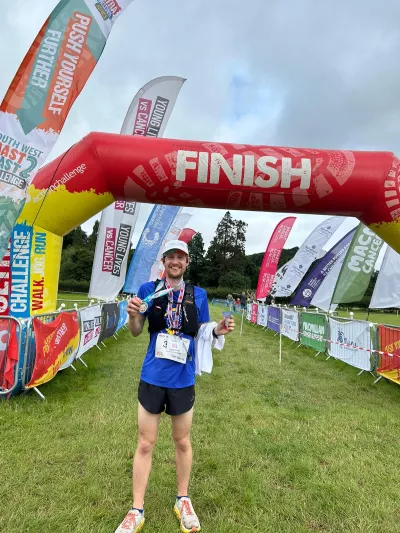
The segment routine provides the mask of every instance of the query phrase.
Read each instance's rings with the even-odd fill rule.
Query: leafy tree
[[[190,262],[188,268],[186,272],[186,277],[194,284],[199,285],[204,267],[205,261],[205,256],[204,243],[203,238],[201,233],[199,232],[192,238],[188,245],[190,258]]]
[[[92,232],[88,238],[88,244],[89,248],[94,250],[95,249],[98,235],[99,227],[100,224],[98,220],[96,220],[94,224]]]
[[[74,231],[74,233],[72,241],[73,246],[82,247],[87,245],[88,243],[88,237],[86,233],[82,230],[81,226],[78,226]]]
[[[60,280],[90,281],[94,256],[94,252],[87,247],[77,247],[72,245],[65,249],[62,254],[60,274]]]
[[[219,286],[224,287],[228,287],[238,292],[244,291],[250,288],[250,278],[246,277],[239,273],[234,271],[230,271],[222,275],[219,279]]]

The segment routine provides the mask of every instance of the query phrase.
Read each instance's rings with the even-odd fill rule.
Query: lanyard
[[[180,288],[177,304],[173,310],[173,290],[170,286],[166,280],[166,286],[170,291],[168,296],[167,319],[168,330],[169,329],[176,331],[181,329],[182,323],[182,303],[185,291],[185,282],[182,280],[176,288],[175,286],[175,291],[179,286]]]
[[[142,303],[138,311],[142,314],[146,312],[147,311],[149,302],[154,299],[165,295],[171,293],[172,289],[173,288],[169,287],[163,290],[160,289],[162,289],[164,285],[164,280],[160,281],[156,288],[155,292],[145,297],[142,301]]]

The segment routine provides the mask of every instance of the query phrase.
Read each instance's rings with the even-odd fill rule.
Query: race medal
[[[148,303],[144,301],[143,300],[139,308],[139,312],[142,314],[143,314],[147,311],[148,307]]]

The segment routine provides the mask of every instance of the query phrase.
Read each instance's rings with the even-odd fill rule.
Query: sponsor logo
[[[54,191],[59,187],[65,184],[78,175],[82,175],[86,170],[86,164],[82,163],[76,167],[72,170],[64,173],[61,178],[54,181],[49,187],[49,188],[41,191],[33,198],[34,202],[37,202],[43,199],[49,191],[50,192]]]
[[[101,0],[95,4],[96,9],[98,10],[104,20],[110,20],[122,10],[122,9],[116,0]]]

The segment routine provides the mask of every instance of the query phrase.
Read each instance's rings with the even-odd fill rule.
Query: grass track
[[[357,376],[357,370],[337,361],[314,357],[314,352],[302,347],[296,351],[289,340],[283,339],[283,361],[278,363],[279,337],[246,323],[241,338],[238,329],[227,341],[224,351],[215,353],[213,374],[198,378],[196,408],[193,432],[194,461],[191,494],[205,532],[214,533],[257,531],[268,533],[395,533],[399,532],[400,490],[400,461],[398,450],[400,411],[400,388],[383,380],[373,387],[371,375]],[[110,339],[101,353],[95,347],[85,357],[89,371],[77,362],[78,373],[69,368],[41,388],[47,399],[44,403],[33,392],[0,404],[0,470],[3,474],[0,489],[0,531],[6,533],[113,533],[129,506],[131,499],[131,464],[136,442],[136,391],[147,335],[134,340],[124,330],[117,341]],[[175,490],[174,454],[170,434],[169,419],[165,416],[162,420],[146,502],[146,532],[179,532],[172,512]],[[219,319],[221,309],[210,307],[213,318]]]

